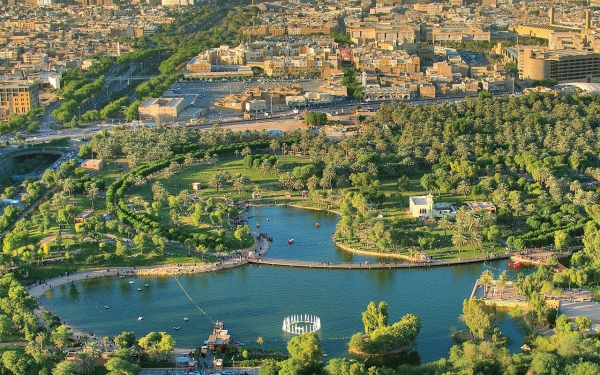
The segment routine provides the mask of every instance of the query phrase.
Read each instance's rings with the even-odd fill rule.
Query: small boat
[[[144,317],[140,316],[138,317],[138,321],[140,321],[144,319],[142,318]]]
[[[172,328],[175,330],[180,330],[180,327],[178,326]]]
[[[517,261],[518,262],[510,263],[509,261],[508,266],[513,268],[516,269],[521,268],[519,267],[523,266],[523,262]]]
[[[316,223],[315,226],[316,227],[320,227],[321,224],[320,223]]]
[[[129,284],[135,284],[135,281],[129,281]]]
[[[288,239],[288,244],[290,245],[295,243],[294,239]]]
[[[259,225],[261,224],[257,223],[255,224],[257,228],[261,226]]]
[[[145,287],[150,287],[150,284],[145,284]]]
[[[120,275],[119,278],[125,278],[125,276],[124,275]]]
[[[189,318],[188,317],[184,317],[183,320],[185,321],[189,321]]]
[[[109,309],[109,306],[108,305],[104,305],[105,310],[106,309]]]
[[[327,353],[323,353],[323,357],[327,357],[329,355]]]
[[[142,291],[144,289],[138,288],[137,287],[137,291]]]
[[[270,218],[267,218],[266,221],[270,221]]]

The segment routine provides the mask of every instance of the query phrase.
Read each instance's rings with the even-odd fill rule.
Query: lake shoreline
[[[111,268],[111,267],[91,269],[70,273],[66,275],[46,280],[41,284],[27,287],[29,294],[38,300],[43,294],[56,287],[71,283],[98,278],[127,276],[128,277],[169,277],[183,275],[188,275],[212,272],[238,267],[248,263],[244,258],[232,256],[228,259],[225,259],[217,263],[174,264],[140,267],[125,267]],[[255,257],[262,257],[269,251],[270,243],[266,237],[254,233],[255,241],[253,246],[241,251],[246,253],[255,252]]]

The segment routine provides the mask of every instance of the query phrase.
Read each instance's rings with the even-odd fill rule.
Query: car
[[[226,371],[222,371],[221,374],[224,375],[236,375],[236,372],[229,370],[224,370]]]

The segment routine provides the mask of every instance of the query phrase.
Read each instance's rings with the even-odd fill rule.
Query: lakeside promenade
[[[198,263],[177,265],[175,264],[154,266],[136,267],[111,267],[91,269],[79,271],[47,280],[42,284],[29,285],[28,290],[29,294],[38,300],[46,291],[67,284],[96,278],[125,276],[162,277],[185,275],[213,272],[236,267],[247,264],[252,260],[261,258],[269,251],[270,245],[268,238],[254,231],[255,243],[251,248],[242,251],[251,254],[248,258],[233,256],[227,257],[216,263]]]

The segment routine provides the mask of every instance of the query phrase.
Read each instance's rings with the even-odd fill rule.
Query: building
[[[7,121],[9,114],[26,114],[30,109],[39,107],[39,87],[37,83],[30,83],[22,81],[4,81],[0,83],[0,120]]]
[[[434,196],[430,194],[426,196],[413,196],[409,197],[409,209],[413,217],[433,217],[438,218],[442,217],[455,218],[456,216],[457,208],[451,204],[443,203],[434,203]]]
[[[266,112],[266,100],[258,99],[254,99],[245,103],[245,109],[247,112],[254,113],[261,113]]]
[[[85,209],[74,218],[74,222],[77,223],[81,223],[85,221],[87,219],[93,216],[94,212],[94,210],[89,209]]]
[[[224,323],[217,321],[213,330],[207,341],[206,345],[209,352],[214,352],[217,347],[221,349],[221,353],[225,353],[230,341],[230,335],[228,334],[228,330],[224,330]]]
[[[550,79],[556,79],[559,83],[570,82],[598,82],[600,79],[600,53],[575,50],[560,50],[541,52],[535,52],[530,49],[523,50],[523,65],[522,78],[535,80]],[[521,61],[520,55],[519,60]]]
[[[89,171],[98,171],[102,170],[104,165],[103,160],[104,159],[85,159],[81,164],[81,168],[82,168]]]
[[[494,213],[496,213],[496,209],[495,205],[491,202],[486,202],[468,201],[467,204],[472,211],[488,211]]]
[[[138,110],[140,117],[152,117],[156,118],[173,117],[177,117],[184,109],[184,98],[151,98],[146,100],[143,104],[138,107]]]

